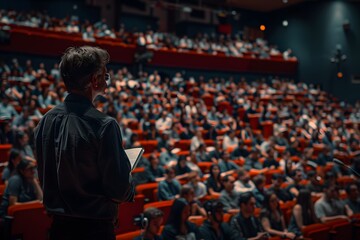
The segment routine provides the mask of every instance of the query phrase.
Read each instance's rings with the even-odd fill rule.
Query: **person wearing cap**
[[[14,175],[9,178],[7,186],[3,195],[3,198],[0,207],[0,216],[4,217],[7,213],[8,207],[34,201],[42,201],[43,197],[43,193],[38,182],[38,180],[35,176],[35,170],[36,166],[33,162],[26,160],[21,160],[16,167],[17,171]]]
[[[53,222],[50,231],[50,240],[92,239],[115,240],[114,224],[118,215],[118,205],[122,202],[133,201],[135,192],[131,172],[131,166],[128,158],[123,148],[123,140],[118,122],[113,118],[97,110],[93,104],[97,96],[104,94],[110,79],[106,66],[109,61],[109,55],[107,51],[96,47],[83,46],[81,47],[71,47],[67,49],[61,59],[60,70],[62,78],[69,93],[64,102],[46,113],[35,130],[35,143],[38,165],[39,177],[44,193],[44,204],[48,213],[52,216]]]
[[[206,211],[207,215],[207,218],[202,225],[199,230],[202,238],[208,240],[219,240],[217,239],[226,240],[230,240],[231,238],[231,230],[227,223],[223,223],[223,216],[224,214],[223,207],[222,203],[217,200],[213,200],[215,201],[211,201],[205,202],[204,207]]]

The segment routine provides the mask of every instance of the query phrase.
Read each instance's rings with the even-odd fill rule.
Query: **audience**
[[[141,236],[136,237],[134,240],[160,240],[162,239],[158,234],[163,223],[163,212],[156,208],[149,208],[144,211],[143,216],[143,217],[147,219],[147,223],[143,232]]]
[[[205,209],[207,214],[207,218],[202,225],[199,230],[202,238],[208,240],[218,240],[216,239],[228,240],[232,239],[231,234],[231,230],[227,223],[223,223],[223,213],[224,215],[222,203],[214,199],[214,201],[211,201],[205,202],[204,207]]]
[[[234,189],[234,185],[235,179],[232,175],[227,175],[223,177],[223,183],[224,189],[221,191],[219,201],[222,203],[224,212],[232,213],[236,213],[239,212],[238,206],[239,194]]]
[[[159,182],[158,189],[158,197],[159,201],[170,200],[175,198],[179,196],[181,188],[181,184],[179,182],[175,177],[175,169],[174,167],[170,167],[165,170],[165,179]]]
[[[0,216],[4,217],[7,213],[7,208],[13,205],[20,204],[35,201],[42,201],[43,196],[42,191],[39,184],[37,179],[35,176],[35,169],[36,167],[33,162],[25,160],[21,160],[18,164],[16,169],[17,169],[16,173],[8,179],[8,183],[5,190],[0,207]]]
[[[196,225],[188,221],[190,214],[190,206],[186,200],[182,198],[177,198],[174,202],[171,208],[170,214],[168,219],[165,225],[161,235],[163,239],[190,239],[195,240],[201,239],[199,230]]]

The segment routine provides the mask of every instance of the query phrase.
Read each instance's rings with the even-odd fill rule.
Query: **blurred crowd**
[[[205,34],[199,33],[195,36],[178,36],[173,33],[166,33],[149,30],[145,32],[127,32],[123,23],[118,30],[110,27],[105,18],[93,23],[87,20],[80,19],[76,16],[67,17],[62,19],[51,17],[45,12],[35,11],[27,12],[23,12],[0,10],[0,23],[7,24],[12,24],[61,32],[81,34],[85,41],[95,42],[97,38],[108,38],[128,44],[136,44],[141,47],[145,47],[148,49],[164,49],[185,52],[189,51],[214,55],[221,55],[237,57],[246,57],[267,59],[271,57],[279,57],[286,60],[292,59],[297,60],[292,54],[292,49],[287,49],[282,52],[278,49],[276,45],[269,45],[266,40],[259,38],[254,41],[249,41],[241,38],[239,34],[232,35],[214,34]]]
[[[244,78],[239,79],[218,77],[209,78],[184,76],[179,72],[171,76],[156,71],[133,74],[125,67],[118,69],[108,69],[112,81],[104,96],[99,96],[94,103],[97,109],[117,119],[121,129],[125,148],[141,146],[146,147],[150,141],[157,140],[151,152],[146,152],[140,164],[145,170],[133,175],[138,185],[158,181],[158,192],[157,197],[159,201],[174,200],[172,213],[165,223],[163,234],[164,239],[173,239],[177,236],[184,236],[188,239],[199,239],[204,236],[208,239],[240,239],[237,237],[264,239],[268,236],[278,236],[293,239],[302,235],[302,227],[317,222],[324,222],[338,218],[348,219],[352,214],[360,212],[360,202],[357,178],[348,168],[333,164],[333,158],[338,158],[360,172],[359,141],[360,101],[353,105],[338,100],[316,86],[277,78],[248,81]],[[2,173],[2,181],[10,186],[5,190],[0,213],[5,216],[7,207],[15,203],[42,199],[42,194],[36,180],[36,157],[33,152],[33,130],[42,115],[54,106],[62,102],[67,95],[65,87],[61,81],[57,63],[48,68],[43,62],[36,66],[29,60],[23,63],[14,58],[11,62],[0,61],[0,144],[12,144],[9,160]],[[189,221],[189,217],[199,215],[208,219],[199,230]],[[280,206],[289,202],[294,204],[288,217],[280,210]],[[217,228],[224,238],[210,238],[212,228]],[[22,183],[30,193],[25,196],[17,190]],[[223,223],[224,212],[233,215],[229,223]],[[351,184],[341,185],[341,178],[353,179]],[[271,127],[270,134],[265,134],[267,125]],[[180,146],[180,142],[188,144],[185,150]],[[209,198],[218,199],[209,203],[204,201]],[[18,199],[9,198],[15,194],[20,194]]]

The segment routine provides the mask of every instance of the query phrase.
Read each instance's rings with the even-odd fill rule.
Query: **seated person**
[[[259,159],[259,153],[257,149],[255,148],[253,148],[250,152],[250,153],[246,159],[245,163],[244,168],[248,171],[252,169],[256,169],[258,170],[263,169],[263,168],[262,164],[258,161]]]
[[[159,201],[170,200],[175,198],[179,196],[181,185],[175,177],[175,169],[174,167],[170,167],[165,170],[165,180],[161,181],[158,186],[158,197]]]
[[[0,216],[4,217],[7,213],[8,207],[15,205],[22,204],[28,202],[37,201],[41,201],[43,197],[43,193],[35,176],[35,166],[33,162],[25,160],[21,160],[17,167],[17,173],[13,175],[13,176],[9,178],[7,187],[6,187],[0,207]]]
[[[240,169],[239,171],[238,169],[238,179],[235,183],[235,191],[241,193],[248,192],[252,192],[255,188],[255,184],[251,181],[249,173],[244,169]]]
[[[266,178],[262,175],[258,175],[254,177],[253,181],[255,185],[255,187],[253,191],[254,196],[256,200],[256,206],[260,208],[261,206],[262,208],[266,192],[264,187],[265,185]]]
[[[237,159],[241,157],[247,158],[249,155],[250,154],[248,150],[247,151],[247,146],[245,145],[244,144],[243,140],[239,140],[239,142],[237,148],[235,148],[235,149],[231,154],[231,159]]]
[[[207,215],[207,220],[205,220],[203,224],[200,228],[200,233],[202,238],[208,240],[215,240],[219,239],[226,240],[230,240],[231,238],[231,230],[227,223],[223,223],[223,205],[217,200],[213,201],[209,201],[205,202],[204,207],[206,211]]]
[[[268,233],[263,231],[264,230],[259,220],[254,216],[256,201],[252,193],[250,192],[245,192],[240,195],[239,202],[240,212],[232,218],[230,223],[232,239],[238,239],[243,240],[247,239],[250,240],[263,239],[267,239]]]
[[[303,179],[303,171],[300,169],[295,169],[291,174],[291,178],[293,179],[293,183],[291,184],[287,187],[287,191],[291,194],[293,198],[296,198],[298,194],[301,189],[305,188],[303,184],[302,186],[300,183]]]
[[[217,164],[213,164],[210,168],[210,176],[207,180],[206,184],[208,192],[208,194],[213,195],[220,196],[220,193],[223,189],[223,184],[221,180],[221,172],[219,167]]]
[[[134,239],[135,240],[160,240],[162,239],[158,234],[162,225],[163,221],[163,215],[164,215],[162,211],[156,208],[149,208],[144,211],[143,216],[145,220],[145,218],[147,219],[147,223],[145,224],[143,233],[139,236]]]
[[[190,206],[186,200],[182,198],[177,198],[174,202],[171,208],[169,217],[164,227],[162,234],[162,239],[197,239],[195,240],[201,239],[199,231],[196,225],[188,221],[189,216],[190,212]]]
[[[239,212],[238,205],[239,193],[238,193],[234,190],[234,186],[235,178],[231,175],[227,175],[223,177],[223,182],[224,188],[221,192],[221,194],[219,200],[222,203],[224,212],[235,213]]]
[[[193,172],[196,174],[190,178],[188,183],[184,185],[194,189],[195,197],[196,201],[197,200],[207,195],[207,191],[206,186],[203,182],[200,181],[200,178],[197,172]]]
[[[164,178],[165,171],[163,167],[159,165],[159,159],[153,154],[151,155],[150,155],[148,159],[150,163],[150,165],[145,169],[146,179],[147,181],[145,182],[158,182],[163,180]]]
[[[310,182],[306,185],[306,189],[308,189],[313,195],[316,194],[322,194],[323,192],[323,187],[318,176],[315,171],[310,171],[307,173],[307,177]]]
[[[293,233],[288,231],[286,228],[284,217],[282,211],[281,211],[279,202],[277,197],[275,193],[267,193],[265,196],[264,202],[263,206],[264,206],[260,214],[260,218],[262,226],[263,226],[264,230],[273,236],[278,236],[284,238],[294,239],[297,236]]]
[[[355,214],[360,213],[360,200],[359,189],[357,185],[355,184],[351,184],[346,187],[346,192],[348,197],[345,201],[345,204],[347,204],[353,212]]]
[[[220,159],[218,164],[222,173],[237,170],[241,168],[231,160],[230,159],[230,154],[228,152],[224,151],[222,154],[222,158]]]
[[[316,216],[322,223],[336,219],[340,218],[349,219],[348,217],[352,215],[353,213],[349,206],[345,204],[340,200],[338,198],[338,191],[336,186],[335,185],[325,184],[324,189],[324,195],[317,201],[316,202],[314,207]]]
[[[273,148],[268,148],[266,152],[267,154],[267,156],[263,164],[263,168],[275,169],[279,168],[279,164],[280,165],[278,161],[277,162],[274,156],[275,152],[274,152]]]
[[[188,177],[191,172],[192,172],[190,168],[190,167],[187,166],[187,161],[185,156],[181,156],[178,161],[175,167],[175,174],[177,175],[177,179],[182,178]]]
[[[190,216],[197,216],[202,215],[200,216],[206,217],[206,213],[204,208],[202,207],[200,202],[196,200],[195,199],[195,194],[194,189],[189,186],[184,185],[181,189],[180,194],[180,198],[184,198],[188,203],[190,206]]]
[[[273,174],[272,179],[272,184],[268,191],[274,192],[277,196],[280,201],[284,202],[292,200],[293,198],[291,194],[283,188],[282,189],[282,184],[284,183],[286,179],[284,175],[280,174]]]
[[[22,157],[21,152],[15,149],[11,149],[7,166],[3,169],[2,176],[2,180],[6,185],[7,183],[9,178],[15,174],[16,174],[16,168],[22,159]]]
[[[311,193],[306,189],[301,189],[297,198],[297,202],[292,211],[292,214],[289,225],[289,231],[295,233],[297,237],[301,237],[302,235],[302,231],[303,227],[316,223],[317,221],[314,210],[314,205],[312,201]]]

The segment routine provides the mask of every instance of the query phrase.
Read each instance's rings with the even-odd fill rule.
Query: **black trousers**
[[[114,225],[112,221],[93,220],[81,219],[67,217],[63,217],[53,216],[53,220],[52,225],[50,231],[50,240],[103,240],[115,240]]]

